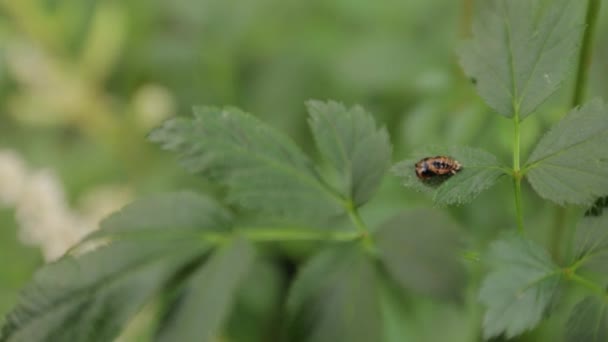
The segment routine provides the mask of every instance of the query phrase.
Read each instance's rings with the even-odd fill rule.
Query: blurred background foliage
[[[361,104],[388,127],[395,150],[394,160],[399,160],[418,147],[428,145],[468,145],[492,151],[506,163],[510,163],[511,122],[491,113],[481,102],[460,69],[455,51],[460,41],[468,36],[474,0],[411,0],[407,1],[321,0],[173,0],[0,0],[0,152],[0,193],[45,171],[56,188],[47,202],[62,201],[63,218],[94,226],[100,217],[138,196],[177,189],[216,191],[212,184],[185,174],[172,158],[145,141],[147,132],[166,117],[189,114],[192,105],[235,105],[255,114],[291,136],[310,153],[313,149],[306,123],[304,102],[309,99],[333,99],[349,104]],[[36,267],[55,256],[45,245],[49,240],[36,231],[47,229],[50,214],[32,224],[27,215],[47,210],[34,206],[20,211],[19,198],[0,198],[0,318],[15,303],[19,288],[27,281]],[[500,231],[515,226],[510,183],[506,182],[480,196],[472,205],[446,209],[462,227],[471,246],[480,250]],[[465,313],[413,297],[407,313],[395,311],[395,322],[407,315],[408,326],[389,323],[391,333],[400,334],[412,327],[424,331],[429,341],[439,341],[439,335],[465,341],[478,329],[479,311],[473,295]],[[400,187],[396,179],[388,175],[378,197],[362,211],[372,225],[405,207],[432,206],[429,198]],[[524,188],[525,218],[531,236],[556,251],[550,228],[557,223],[571,226],[554,207]],[[523,158],[542,133],[567,112],[573,88],[568,83],[540,112],[523,123]],[[588,94],[608,98],[608,6],[604,6],[599,19]],[[259,307],[276,305],[276,284],[268,280],[268,286],[255,286],[244,295],[247,306],[234,317],[246,317]],[[269,280],[282,272],[278,265],[261,265]],[[234,324],[251,325],[246,319],[234,320]],[[437,319],[445,329],[435,330]],[[38,192],[34,188],[32,197],[43,198]]]

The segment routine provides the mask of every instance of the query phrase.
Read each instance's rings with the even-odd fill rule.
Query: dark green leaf
[[[458,227],[440,212],[433,210],[418,210],[403,213],[393,218],[380,227],[374,235],[380,257],[392,277],[404,288],[437,297],[455,299],[459,297],[465,284],[466,275],[460,261],[460,236]]]
[[[425,150],[415,153],[412,158],[397,163],[392,169],[393,173],[402,178],[404,186],[420,191],[433,193],[433,200],[439,204],[459,204],[472,201],[480,192],[491,187],[505,172],[494,155],[482,150],[466,147],[452,147],[446,148],[432,147]],[[449,156],[458,161],[462,166],[461,171],[439,184],[420,180],[415,173],[415,164],[422,158],[435,156]]]
[[[371,260],[355,244],[340,248],[335,248],[322,252],[307,263],[297,276],[289,295],[287,308],[290,318],[289,341],[332,342],[339,341],[360,342],[383,341],[383,326],[381,314],[379,286],[375,268]]]
[[[559,287],[561,271],[552,261],[542,246],[518,236],[511,236],[492,243],[487,258],[491,270],[482,282],[479,298],[486,308],[483,325],[485,338],[497,336],[504,333],[507,338],[511,338],[535,327],[547,311]]]
[[[538,194],[559,204],[567,203],[589,205],[598,197],[605,195],[608,191],[608,111],[601,100],[595,100],[580,108],[573,110],[541,139],[529,158],[526,168],[528,180]]]
[[[344,105],[331,101],[327,102],[311,101],[307,103],[310,116],[309,122],[318,148],[324,157],[338,172],[343,182],[342,191],[344,196],[351,199],[358,206],[368,201],[375,191],[387,170],[390,164],[392,150],[386,128],[377,128],[373,117],[361,107],[357,106],[347,109]]]
[[[236,292],[252,263],[254,256],[253,246],[245,240],[236,240],[229,245],[217,251],[188,281],[184,290],[171,314],[164,323],[158,335],[157,341],[179,341],[188,342],[203,341],[201,342],[215,341],[231,308]]]
[[[606,301],[606,297],[601,298],[595,297],[587,297],[577,304],[571,313],[566,326],[566,342],[603,342],[608,341],[608,306]]]
[[[67,256],[54,263],[46,265],[36,273],[33,282],[24,289],[19,304],[9,316],[2,330],[1,342],[64,341],[109,341],[114,339],[128,321],[149,299],[160,291],[166,282],[182,264],[189,262],[205,251],[205,247],[198,241],[180,240],[169,243],[165,241],[151,241],[145,244],[137,244],[133,242],[118,242],[101,248],[77,258],[71,256]]]
[[[164,125],[150,134],[151,140],[162,144],[163,148],[178,152],[182,162],[190,171],[199,173],[228,187],[228,200],[251,209],[262,210],[270,213],[288,215],[298,215],[305,218],[329,217],[343,212],[342,199],[324,183],[315,170],[311,162],[293,142],[250,115],[233,108],[197,108],[193,119],[179,118],[167,121]]]
[[[608,270],[608,215],[604,214],[599,216],[586,216],[581,219],[576,227],[575,240],[575,258],[574,262],[580,263],[581,265],[596,271],[604,273]]]
[[[521,120],[530,114],[556,90],[565,78],[577,53],[583,26],[580,13],[584,2],[577,0],[554,0],[546,7],[541,0],[487,0],[478,2],[481,8],[473,24],[473,38],[464,45],[460,53],[463,67],[468,75],[476,80],[476,87],[481,97],[500,114],[511,118],[517,110]]]
[[[101,223],[101,229],[93,234],[91,238],[119,233],[140,232],[149,234],[151,230],[163,230],[169,233],[178,229],[191,230],[203,229],[220,230],[228,227],[232,219],[231,214],[214,200],[204,195],[189,192],[174,193],[159,195],[137,201],[127,206],[120,211],[110,216]]]
[[[287,275],[283,264],[267,257],[256,258],[246,277],[240,281],[245,285],[241,287],[235,300],[231,314],[226,323],[225,336],[227,340],[242,342],[260,342],[277,340],[280,335],[280,329],[277,329],[277,322],[284,314],[284,300],[286,293]]]

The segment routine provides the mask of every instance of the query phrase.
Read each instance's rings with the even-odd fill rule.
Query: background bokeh
[[[362,104],[388,127],[395,149],[394,160],[399,160],[421,145],[470,145],[492,151],[506,163],[510,162],[511,123],[486,109],[459,68],[456,50],[460,41],[467,38],[474,9],[474,0],[410,0],[406,1],[324,0],[173,0],[0,0],[0,318],[14,305],[19,290],[39,265],[54,258],[96,225],[100,218],[136,197],[177,189],[214,190],[213,185],[183,172],[171,157],[146,141],[146,132],[170,115],[189,115],[192,105],[234,105],[252,113],[287,133],[309,152],[314,153],[306,122],[304,102],[309,99],[333,99],[349,104]],[[505,181],[467,206],[445,209],[462,225],[466,240],[481,249],[497,232],[514,226],[514,211],[510,184]],[[373,224],[404,207],[433,206],[428,198],[400,187],[396,179],[388,175],[379,195],[362,213]],[[524,158],[539,136],[568,110],[573,86],[569,83],[534,116],[523,123],[522,150]],[[549,228],[565,220],[554,206],[541,200],[524,187],[525,219],[532,237],[552,248]],[[604,6],[599,20],[587,97],[608,95],[608,6]],[[417,325],[434,330],[428,321],[439,319],[449,329],[471,330],[477,325],[458,327],[459,314],[436,311],[430,303],[419,304]],[[475,323],[480,311],[474,308],[466,311]]]

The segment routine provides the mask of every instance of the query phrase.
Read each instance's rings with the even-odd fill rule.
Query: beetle
[[[415,171],[418,178],[422,180],[428,180],[434,178],[450,177],[458,172],[462,169],[462,165],[458,161],[451,157],[445,156],[437,156],[431,157],[424,158],[415,164]]]

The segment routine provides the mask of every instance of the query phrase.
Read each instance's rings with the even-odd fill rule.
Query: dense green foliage
[[[450,68],[451,50],[423,52],[403,41],[397,24],[381,24],[376,33],[367,32],[357,48],[344,46],[353,33],[335,28],[332,14],[343,13],[345,23],[390,18],[423,24],[420,14],[439,10],[441,3],[414,1],[409,5],[370,5],[340,1],[278,6],[285,16],[269,15],[279,3],[266,0],[255,5],[182,0],[170,5],[155,3],[155,10],[132,20],[133,30],[125,36],[124,7],[136,12],[147,5],[144,1],[90,3],[91,33],[85,40],[77,34],[80,22],[62,28],[72,34],[63,42],[42,24],[22,28],[37,37],[42,50],[53,56],[79,55],[81,66],[68,73],[95,95],[105,81],[111,91],[125,92],[146,77],[170,86],[184,114],[189,103],[231,102],[261,114],[257,117],[234,107],[196,107],[192,114],[167,119],[147,135],[150,141],[173,156],[172,160],[145,146],[142,139],[149,127],[124,108],[123,117],[108,115],[117,106],[91,94],[89,105],[57,104],[56,124],[63,125],[70,144],[83,138],[107,153],[64,166],[86,175],[70,184],[75,194],[83,189],[99,164],[111,171],[114,159],[125,161],[121,173],[144,193],[162,189],[165,194],[144,196],[103,220],[101,226],[56,261],[43,265],[24,288],[0,329],[0,341],[357,341],[475,341],[481,339],[529,341],[604,341],[608,333],[606,277],[608,249],[608,111],[602,99],[581,103],[587,72],[585,53],[591,46],[598,0],[491,0],[480,2],[472,23],[472,36],[458,49],[466,78]],[[421,158],[440,155],[450,156],[463,165],[458,173],[431,183],[418,180],[413,167]],[[154,31],[152,16],[184,19],[164,37],[150,41],[140,32]],[[44,155],[61,140],[52,135],[37,142],[19,142],[33,155]],[[445,41],[454,22],[431,20],[437,35],[420,45]],[[20,79],[17,70],[13,86],[33,97],[45,92]],[[27,9],[0,1],[12,20],[28,15]],[[191,83],[172,74],[187,75],[192,67],[207,79]],[[365,104],[352,106],[333,101],[307,100],[313,97],[333,97]],[[121,38],[138,47],[118,59]],[[283,59],[276,50],[284,45],[298,52]],[[555,93],[576,94],[572,103],[550,96]],[[469,25],[471,2],[464,1],[462,16]],[[59,15],[66,5],[48,3],[50,13]],[[15,114],[8,127],[21,125],[23,117]],[[312,19],[313,14],[324,13],[333,20]],[[203,20],[195,15],[197,9],[209,10]],[[310,34],[299,26],[321,30],[323,34]],[[485,106],[470,92],[475,87]],[[233,22],[218,19],[229,12]],[[177,161],[188,174],[170,165]],[[94,114],[77,117],[82,109]],[[305,102],[308,116],[300,115]],[[406,63],[394,56],[411,57]]]

